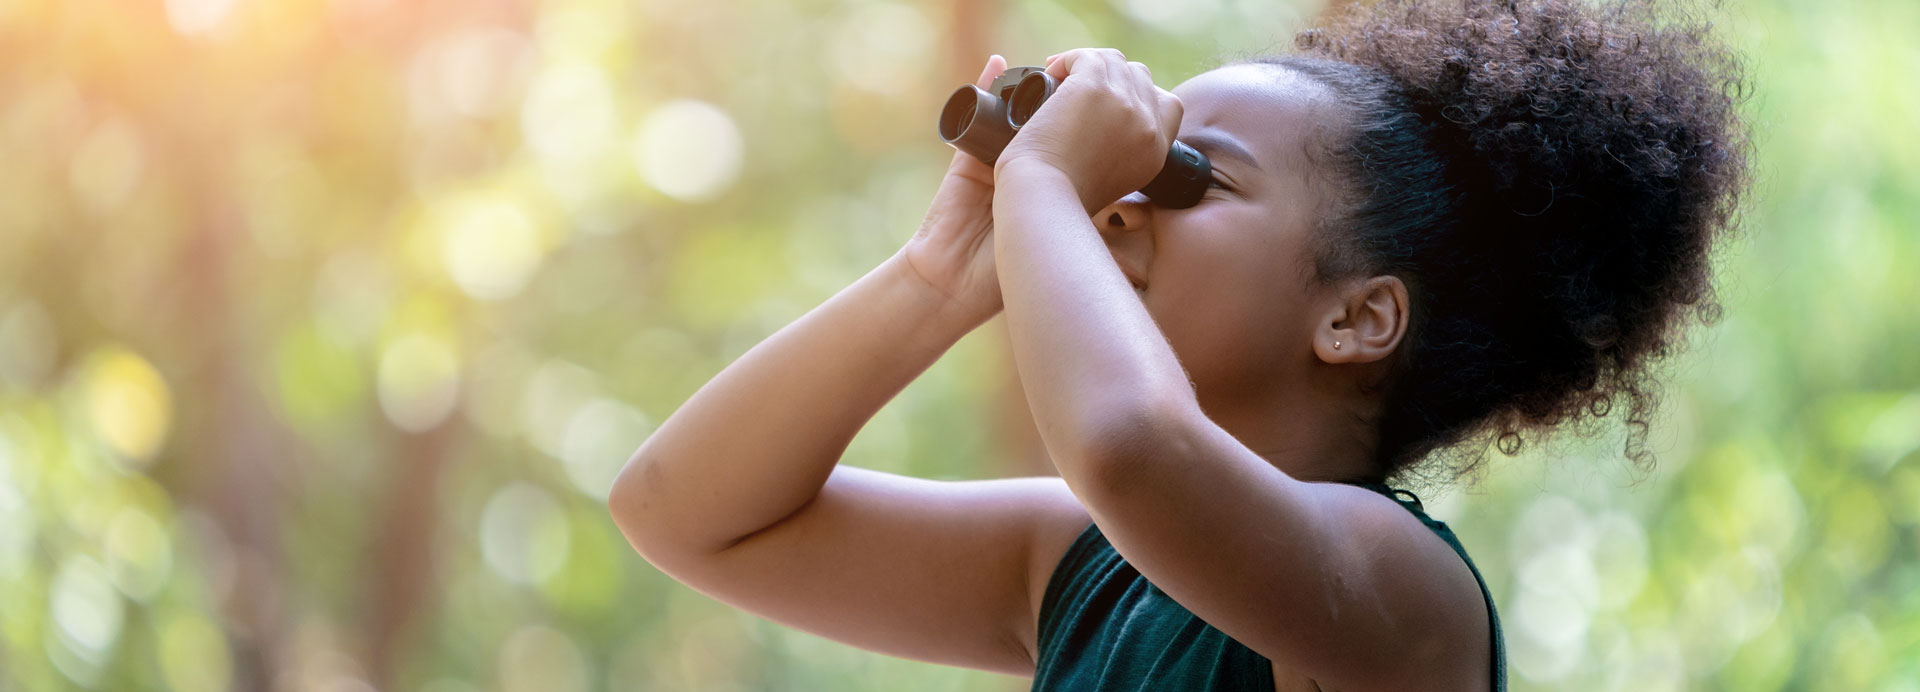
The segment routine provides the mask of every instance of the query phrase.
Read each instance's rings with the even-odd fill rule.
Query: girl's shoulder
[[[1453,550],[1464,563],[1478,584],[1488,617],[1491,641],[1493,689],[1500,692],[1506,689],[1504,638],[1500,627],[1495,600],[1482,574],[1459,538],[1444,521],[1438,520],[1427,513],[1417,494],[1402,488],[1395,488],[1383,483],[1355,482],[1350,484],[1379,493],[1393,500],[1416,517]]]

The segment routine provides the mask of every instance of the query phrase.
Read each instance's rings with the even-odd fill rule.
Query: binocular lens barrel
[[[1051,96],[1057,87],[1057,81],[1044,71],[1026,75],[1017,84],[1009,101],[1009,121],[1016,129],[1026,123],[1038,110],[1045,100]]]
[[[993,81],[988,91],[971,84],[964,85],[952,93],[943,108],[938,121],[938,132],[943,141],[991,166],[1020,127],[1030,120],[1058,87],[1059,81],[1046,73],[1044,66],[1011,67]],[[1158,204],[1170,208],[1186,208],[1196,205],[1211,182],[1211,165],[1206,156],[1177,139],[1172,143],[1162,168],[1153,180],[1139,191]]]
[[[978,98],[968,99],[965,87],[950,97],[941,114],[939,124],[940,134],[943,140],[950,143],[960,138],[974,119],[977,109]]]
[[[943,141],[990,165],[996,161],[999,154],[1014,135],[1015,128],[1006,119],[1002,99],[973,85],[965,85],[952,93],[942,111],[939,123],[939,133]]]

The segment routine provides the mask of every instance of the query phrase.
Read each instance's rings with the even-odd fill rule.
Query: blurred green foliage
[[[874,655],[732,610],[664,577],[627,548],[602,506],[612,474],[655,424],[739,353],[872,268],[912,232],[951,154],[932,134],[938,102],[994,51],[1021,65],[1074,46],[1114,45],[1152,66],[1168,89],[1224,53],[1278,49],[1318,6],[1236,0],[1018,0],[1004,4],[739,0],[446,1],[16,0],[0,3],[0,526],[0,690],[104,689],[709,690],[1018,690],[1025,680]],[[1759,178],[1743,236],[1718,265],[1727,316],[1669,368],[1667,408],[1653,429],[1662,464],[1641,478],[1619,461],[1617,436],[1500,458],[1480,486],[1425,490],[1430,508],[1459,531],[1501,602],[1516,689],[1920,689],[1920,338],[1920,177],[1919,6],[1905,0],[1841,3],[1757,0],[1721,8],[1727,37],[1750,55]],[[997,342],[971,335],[859,434],[846,462],[940,479],[994,476],[996,383],[1009,376]]]

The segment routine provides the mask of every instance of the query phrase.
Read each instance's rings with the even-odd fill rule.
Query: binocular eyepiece
[[[1024,125],[1056,90],[1059,82],[1039,66],[1011,67],[994,79],[987,91],[969,83],[954,91],[942,109],[938,124],[939,134],[943,141],[987,164],[993,164],[1020,127]],[[1186,208],[1196,205],[1211,183],[1211,165],[1206,157],[1188,145],[1176,140],[1171,146],[1162,169],[1150,183],[1139,191],[1157,204],[1170,208]]]

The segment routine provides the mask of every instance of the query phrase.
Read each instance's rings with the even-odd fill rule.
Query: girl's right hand
[[[1003,309],[1003,302],[994,266],[992,201],[994,196],[994,167],[956,149],[951,165],[917,231],[899,253],[912,271],[945,296],[959,313],[982,323]],[[1005,58],[995,54],[989,58],[976,83],[982,89],[990,88],[992,81],[1007,69]]]

